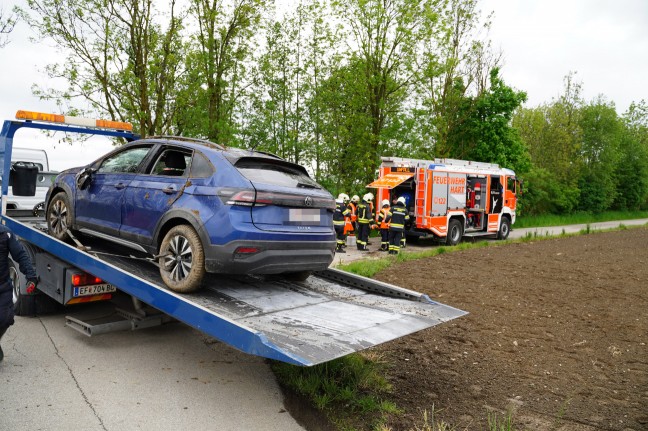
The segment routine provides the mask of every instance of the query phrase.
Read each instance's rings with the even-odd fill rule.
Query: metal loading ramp
[[[98,257],[87,254],[23,224],[7,219],[12,229],[19,228],[17,234],[31,241],[39,234],[38,245],[118,287],[123,291],[183,322],[246,353],[300,365],[310,366],[321,363],[398,338],[461,316],[466,312],[432,301],[424,295],[381,282],[331,269],[313,275],[305,281],[293,281],[280,277],[232,276],[208,275],[200,292],[182,295],[169,291],[161,282],[157,267],[138,256],[119,256],[100,242],[89,244]]]

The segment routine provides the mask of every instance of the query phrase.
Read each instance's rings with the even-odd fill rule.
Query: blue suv
[[[59,240],[67,240],[71,231],[103,238],[154,255],[158,261],[161,277],[170,289],[179,292],[190,292],[198,289],[206,272],[238,274],[272,274],[289,273],[300,278],[306,278],[311,271],[326,269],[333,260],[335,244],[332,216],[335,205],[333,197],[312,179],[303,167],[268,153],[219,146],[207,141],[177,137],[157,137],[139,140],[120,147],[85,167],[69,169],[59,174],[48,191],[46,217],[49,233]]]

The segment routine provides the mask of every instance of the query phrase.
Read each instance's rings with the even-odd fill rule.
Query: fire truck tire
[[[59,192],[52,198],[47,207],[46,219],[47,221],[48,233],[55,238],[64,242],[68,237],[67,230],[72,226],[72,220],[71,207],[68,196],[65,192]]]
[[[500,227],[497,238],[500,240],[505,240],[508,238],[510,231],[510,222],[508,218],[507,217],[503,217],[501,221]]]
[[[446,238],[446,245],[453,246],[457,245],[461,240],[463,233],[462,225],[460,221],[456,219],[451,219],[448,225],[448,232]]]
[[[161,277],[166,285],[173,291],[180,293],[186,293],[193,292],[199,289],[206,272],[204,250],[200,238],[192,226],[184,224],[172,227],[164,237],[159,250],[159,265]]]

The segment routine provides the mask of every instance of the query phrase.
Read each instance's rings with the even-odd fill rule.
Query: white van
[[[29,211],[31,213],[38,204],[45,201],[47,191],[52,182],[53,174],[46,175],[49,171],[49,164],[46,151],[41,149],[21,148],[12,148],[12,163],[20,161],[25,162],[30,162],[36,165],[39,171],[36,183],[36,192],[34,196],[14,196],[12,192],[12,187],[8,187],[7,206],[7,210]]]

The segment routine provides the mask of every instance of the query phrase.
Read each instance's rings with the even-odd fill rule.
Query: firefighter
[[[358,250],[368,251],[367,244],[370,228],[375,222],[371,214],[370,203],[373,199],[373,195],[369,193],[364,195],[362,200],[357,207],[357,218],[358,222],[357,237],[357,246]]]
[[[355,195],[350,199],[347,209],[348,208],[350,212],[345,221],[345,234],[347,235],[352,234],[350,235],[355,235],[357,231],[357,206],[359,202],[359,196]]]
[[[377,226],[376,221],[375,223],[376,213],[374,207],[373,198],[374,200],[374,195],[370,192],[365,195],[369,198],[367,202],[368,202],[370,218],[373,221],[370,225],[370,230],[375,229]],[[366,244],[369,245],[371,244],[370,239],[370,231],[367,238]]]
[[[400,250],[401,239],[403,234],[405,223],[409,218],[405,204],[405,198],[401,196],[397,200],[396,204],[390,211],[391,214],[389,218],[389,254],[398,254]]]
[[[346,203],[350,198],[344,193],[340,193],[336,200],[336,208],[333,217],[333,222],[336,233],[336,253],[345,253],[344,248],[346,244],[345,225],[345,219],[350,213]]]
[[[386,199],[382,201],[382,207],[379,214],[378,213],[377,220],[379,225],[381,237],[381,242],[380,251],[388,251],[389,247],[389,223],[387,220],[390,215],[390,205],[389,200]]]

